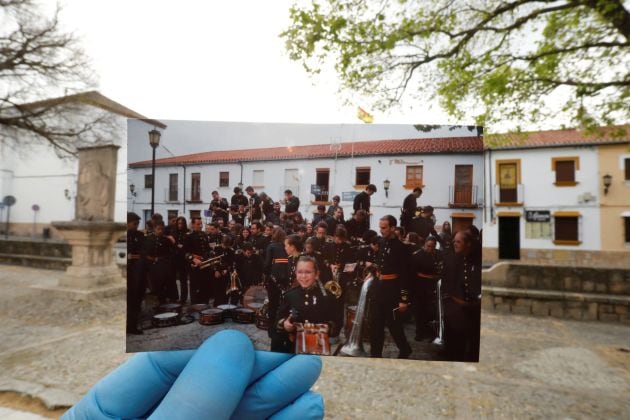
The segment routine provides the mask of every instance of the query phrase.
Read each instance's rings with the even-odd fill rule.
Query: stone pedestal
[[[126,229],[125,224],[112,222],[96,222],[74,221],[72,222],[54,222],[53,225],[64,237],[72,247],[72,265],[66,269],[66,273],[60,282],[60,286],[76,288],[92,288],[115,283],[123,283],[120,271],[113,258],[113,246]]]
[[[114,210],[118,146],[110,145],[79,149],[79,171],[76,204],[76,220],[51,223],[72,247],[72,265],[68,267],[65,274],[59,281],[58,287],[46,291],[58,293],[64,296],[79,299],[97,298],[119,294],[125,291],[125,284],[113,257],[113,245],[126,230],[126,224],[113,222]]]

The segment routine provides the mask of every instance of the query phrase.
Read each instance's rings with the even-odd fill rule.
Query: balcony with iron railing
[[[494,185],[494,204],[497,206],[503,206],[507,207],[512,206],[523,206],[524,200],[524,184],[516,184],[515,188],[506,188],[499,185]]]
[[[186,188],[184,197],[187,203],[201,203],[203,202],[201,194],[201,189],[199,188]]]
[[[455,185],[449,185],[449,208],[475,208],[479,207],[477,200],[478,196],[478,186],[472,186],[464,188],[453,186]]]
[[[164,191],[164,202],[168,202],[173,203],[179,202],[179,191],[180,190],[176,189],[165,188]]]

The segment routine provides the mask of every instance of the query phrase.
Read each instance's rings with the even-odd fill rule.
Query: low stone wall
[[[526,315],[534,315],[597,321],[630,323],[630,270],[616,269],[551,266],[540,266],[508,263],[502,262],[483,272],[483,294],[482,303],[485,309]]]
[[[557,249],[520,249],[520,260],[498,260],[498,248],[488,248],[484,247],[482,251],[482,258],[485,265],[491,265],[503,261],[518,264],[541,265],[584,267],[594,267],[611,268],[630,269],[630,249],[626,251],[592,251]]]
[[[71,247],[65,241],[55,240],[35,240],[28,238],[11,238],[9,239],[0,239],[0,263],[59,270],[65,270],[71,263]]]

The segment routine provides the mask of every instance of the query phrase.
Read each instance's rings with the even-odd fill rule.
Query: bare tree
[[[112,123],[106,113],[91,110],[79,101],[74,93],[95,87],[96,79],[88,59],[75,35],[61,30],[59,21],[60,7],[56,7],[54,14],[48,18],[33,0],[0,0],[0,142],[15,150],[22,149],[26,146],[42,142],[50,144],[60,156],[73,156],[76,152],[76,147],[82,143],[98,141],[95,137],[95,130],[105,128]]]

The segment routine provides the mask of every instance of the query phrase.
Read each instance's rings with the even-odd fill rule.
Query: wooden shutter
[[[555,239],[559,240],[578,241],[578,217],[555,217]]]
[[[556,182],[570,182],[575,181],[575,161],[571,160],[564,161],[556,161]]]

